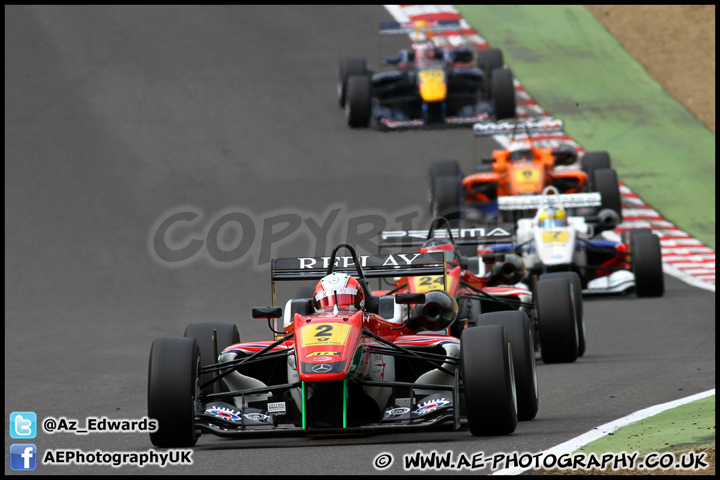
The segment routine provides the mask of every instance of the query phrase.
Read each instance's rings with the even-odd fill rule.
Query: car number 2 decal
[[[338,323],[323,323],[304,326],[301,330],[301,337],[302,347],[329,345],[341,345],[345,344],[352,328],[350,325]]]

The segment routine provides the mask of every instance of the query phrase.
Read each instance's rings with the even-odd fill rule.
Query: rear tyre
[[[158,338],[152,344],[149,361],[148,380],[148,417],[158,421],[158,430],[150,435],[151,442],[157,447],[168,448],[190,447],[195,445],[199,436],[195,430],[195,406],[198,396],[198,372],[200,360],[200,350],[195,338]]]
[[[536,301],[538,317],[541,357],[544,363],[568,363],[576,361],[578,356],[578,336],[577,323],[575,317],[575,308],[573,304],[572,287],[569,281],[563,278],[539,280],[536,287],[537,295]]]
[[[461,173],[459,165],[457,160],[439,160],[431,163],[429,170],[429,195],[430,213],[433,214],[434,210],[433,205],[435,197],[435,183],[438,178],[443,177],[450,177],[457,178],[459,183]]]
[[[352,76],[348,78],[347,87],[347,96],[345,106],[346,117],[349,126],[353,128],[369,127],[371,115],[370,78],[367,76]]]
[[[491,81],[491,92],[495,105],[495,116],[497,120],[512,118],[516,117],[516,106],[515,91],[511,69],[502,68],[493,70]]]
[[[597,169],[611,168],[611,160],[608,152],[604,151],[599,151],[597,152],[589,152],[584,155],[581,162],[582,170],[586,172],[588,175],[589,182],[593,183],[593,172]]]
[[[664,280],[662,264],[662,257],[660,241],[657,235],[650,233],[633,234],[630,239],[630,249],[632,270],[635,276],[636,290],[637,297],[658,297],[664,295]]]
[[[578,356],[581,357],[584,355],[586,346],[585,335],[585,328],[583,314],[583,304],[581,280],[579,276],[576,272],[556,272],[547,274],[541,276],[541,280],[547,280],[555,278],[565,278],[571,283],[573,290],[576,320],[578,331]]]
[[[504,435],[514,432],[518,420],[517,413],[516,392],[511,347],[504,328],[496,325],[471,328],[464,330],[461,339],[461,370],[468,425],[473,436],[495,435]]]
[[[600,193],[601,197],[601,209],[610,209],[616,212],[618,216],[618,223],[622,221],[622,203],[619,188],[619,184],[617,174],[614,169],[608,168],[594,170],[593,177],[593,182],[595,191]]]
[[[218,358],[213,355],[212,332],[215,328],[217,336],[217,351],[218,355],[228,346],[240,343],[240,337],[237,327],[233,324],[207,322],[209,323],[192,323],[187,326],[183,336],[187,338],[194,338],[197,342],[200,349],[201,360],[200,365],[202,367],[218,363]],[[219,393],[227,390],[221,380],[202,389],[203,394]],[[213,378],[213,373],[201,374],[200,384],[205,383]]]
[[[477,51],[477,66],[488,75],[492,75],[493,70],[500,68],[504,65],[504,58],[501,50],[496,48],[491,48],[489,49]]]
[[[483,314],[477,318],[477,325],[499,325],[504,327],[511,344],[517,394],[517,412],[519,421],[532,420],[537,415],[539,403],[538,387],[532,329],[529,319],[525,313],[520,311],[502,311]]]
[[[431,181],[435,178],[443,176],[453,176],[459,178],[460,174],[460,169],[459,164],[457,160],[439,160],[431,163],[429,171],[429,174]]]
[[[630,246],[632,237],[636,235],[645,234],[653,234],[652,230],[649,228],[633,228],[635,229],[630,229],[622,231],[621,237],[622,243],[626,244],[626,245]]]
[[[368,72],[366,65],[366,60],[362,57],[344,57],[340,59],[338,89],[338,96],[339,104],[341,108],[345,107],[347,87],[347,82],[350,76],[357,75],[362,76],[366,76]]]

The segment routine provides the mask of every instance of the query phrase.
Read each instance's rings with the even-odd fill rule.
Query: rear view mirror
[[[256,307],[252,309],[252,318],[282,318],[282,307]]]

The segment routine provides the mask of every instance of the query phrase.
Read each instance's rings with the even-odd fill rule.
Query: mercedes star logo
[[[312,367],[312,371],[316,373],[326,373],[332,370],[331,366],[327,364],[317,364]]]

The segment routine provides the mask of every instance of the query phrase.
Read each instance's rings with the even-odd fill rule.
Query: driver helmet
[[[413,44],[413,48],[415,55],[416,61],[421,61],[429,59],[435,58],[435,47],[431,41],[421,41]]]
[[[445,252],[446,263],[453,263],[455,260],[455,247],[449,239],[435,238],[426,240],[419,250],[422,253]]]
[[[511,143],[509,149],[510,153],[509,160],[534,160],[534,155],[532,149],[532,145],[527,141],[515,141]]]
[[[361,308],[364,304],[364,292],[356,278],[344,273],[333,273],[321,279],[315,287],[314,298],[317,309],[327,309],[335,306],[348,309],[352,308],[357,309]]]
[[[538,219],[539,226],[544,228],[561,227],[567,226],[567,216],[565,210],[561,208],[549,207],[540,211]]]

